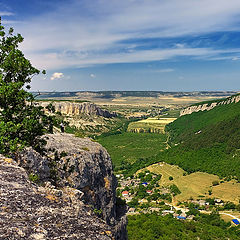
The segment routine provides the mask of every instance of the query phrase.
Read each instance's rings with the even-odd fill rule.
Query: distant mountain
[[[37,98],[41,99],[64,98],[64,99],[69,98],[80,99],[92,97],[90,98],[101,98],[106,99],[120,97],[157,97],[167,95],[171,95],[174,97],[184,97],[189,96],[187,97],[196,96],[222,97],[229,96],[237,93],[233,91],[206,91],[184,92],[175,92],[153,91],[76,91],[74,92],[41,92],[39,96]],[[34,92],[33,93],[34,95],[38,95],[40,93]]]
[[[172,148],[159,154],[158,159],[169,163],[176,164],[183,168],[189,172],[200,171],[216,174],[222,177],[231,177],[233,176],[240,180],[240,100],[239,102],[240,95],[235,95],[226,99],[220,100],[214,102],[204,103],[193,106],[182,111],[189,112],[187,113],[168,125],[166,129],[168,131]],[[195,107],[202,109],[198,111],[194,111]],[[205,111],[203,111],[202,106],[205,106]],[[192,114],[190,111],[192,108]]]

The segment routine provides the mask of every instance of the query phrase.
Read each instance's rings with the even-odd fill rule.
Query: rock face
[[[127,239],[126,226],[126,218],[125,211],[119,212],[116,206],[116,192],[117,182],[113,173],[112,164],[109,154],[107,152],[101,145],[86,138],[77,138],[69,134],[50,134],[45,136],[47,143],[46,149],[48,149],[47,156],[43,157],[30,148],[22,152],[20,156],[21,165],[30,173],[37,177],[40,181],[44,182],[49,181],[59,189],[64,189],[66,188],[75,189],[83,202],[88,205],[91,205],[95,212],[111,227],[113,235],[115,239]]]
[[[180,112],[180,116],[181,116],[193,113],[193,112],[206,111],[204,110],[208,111],[216,107],[216,106],[228,104],[232,103],[236,103],[240,101],[240,95],[237,95],[233,96],[221,101],[212,102],[211,104],[203,104],[191,106],[185,109],[184,109]]]
[[[0,239],[10,240],[25,239],[37,240],[82,239],[89,239],[87,240],[98,239],[107,240],[113,239],[112,230],[110,226],[106,225],[104,221],[95,216],[88,207],[87,207],[79,200],[72,201],[70,195],[63,191],[55,190],[55,196],[53,193],[53,188],[35,186],[28,180],[28,176],[23,168],[19,167],[10,159],[0,156],[0,225]]]
[[[92,103],[86,102],[81,103],[69,102],[59,101],[61,102],[39,102],[40,105],[44,107],[45,107],[50,103],[52,103],[55,107],[56,111],[69,116],[73,116],[81,114],[92,115],[100,116],[108,118],[115,117],[116,115],[115,113],[111,113],[107,111],[102,109],[96,105]]]

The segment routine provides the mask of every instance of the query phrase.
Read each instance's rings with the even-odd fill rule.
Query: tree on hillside
[[[7,32],[2,25],[0,17],[0,153],[8,155],[17,155],[17,152],[28,146],[32,146],[35,150],[39,151],[44,147],[45,141],[41,137],[52,124],[52,118],[45,115],[42,107],[36,106],[33,104],[34,96],[24,89],[30,89],[30,83],[33,76],[38,74],[41,72],[31,65],[30,61],[25,58],[23,53],[18,48],[19,44],[23,42],[23,38],[20,34],[14,35],[12,27]]]

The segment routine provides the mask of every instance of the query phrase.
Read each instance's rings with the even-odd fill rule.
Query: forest
[[[219,215],[215,213],[209,215],[203,214],[198,214],[195,216],[193,221],[183,221],[176,219],[171,215],[161,216],[156,213],[151,214],[144,214],[128,216],[128,236],[129,240],[170,240],[176,239],[187,240],[199,239],[203,240],[216,239],[240,239],[240,234],[239,227],[230,227],[230,223],[227,223],[220,219]]]

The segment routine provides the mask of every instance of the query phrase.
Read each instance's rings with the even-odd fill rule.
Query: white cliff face
[[[236,103],[240,101],[240,95],[235,95],[237,96],[230,97],[222,101],[216,102],[214,102],[210,104],[205,104],[193,106],[187,107],[189,108],[184,109],[180,112],[180,116],[181,116],[193,113],[193,112],[206,111],[204,110],[208,111],[216,107],[217,106],[233,103]]]
[[[95,104],[87,102],[80,103],[63,101],[57,102],[52,102],[48,101],[50,102],[39,102],[39,103],[42,107],[46,107],[47,105],[51,103],[54,105],[56,112],[61,112],[59,113],[64,114],[70,116],[75,116],[80,114],[93,115],[107,117],[107,118],[111,117],[116,116],[116,114],[108,112],[108,111],[102,109]]]

